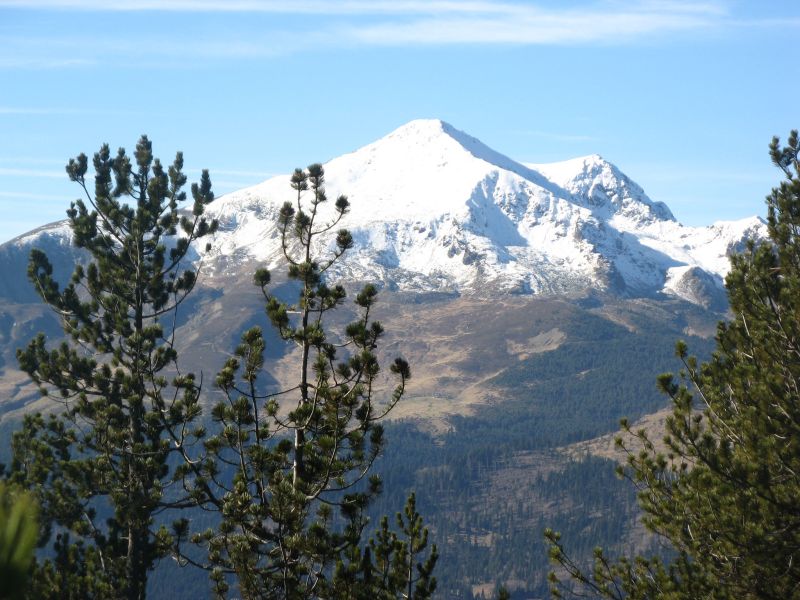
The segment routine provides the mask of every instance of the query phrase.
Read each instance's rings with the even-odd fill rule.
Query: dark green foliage
[[[606,327],[604,318],[575,312],[559,326],[566,332],[565,350],[557,359],[564,372],[547,376],[543,364],[552,364],[547,352],[520,363],[531,366],[533,377],[526,379],[524,369],[515,372],[516,384],[507,388],[504,402],[480,407],[472,417],[457,418],[453,432],[433,437],[406,421],[390,421],[385,424],[386,445],[374,468],[383,479],[383,493],[371,504],[365,536],[378,526],[383,515],[390,515],[389,526],[395,530],[393,514],[402,510],[405,497],[415,489],[417,509],[425,515],[431,542],[437,544],[439,559],[436,566],[437,598],[471,598],[472,584],[488,585],[484,595],[491,598],[495,582],[508,584],[515,598],[546,597],[547,550],[541,536],[546,524],[562,532],[572,556],[590,557],[594,546],[629,550],[628,533],[635,514],[635,491],[617,483],[611,461],[590,458],[583,461],[558,465],[554,473],[538,476],[538,465],[565,459],[547,448],[575,439],[587,431],[592,436],[613,431],[622,413],[647,412],[664,404],[664,398],[657,393],[652,374],[672,368],[678,362],[669,347],[683,325],[658,321],[648,326],[644,318],[635,332],[612,325],[614,335],[601,342],[609,364],[631,365],[627,376],[637,382],[618,395],[601,381],[606,370],[600,361],[579,383],[605,392],[594,395],[575,394],[569,379],[578,377],[595,353],[591,344],[580,341],[599,337],[593,330]],[[173,562],[165,559],[149,579],[149,595],[180,600],[208,596],[207,579],[192,568],[176,569]],[[520,478],[514,480],[512,495],[496,486],[497,477],[521,462],[518,452],[535,452],[534,460],[521,464]],[[188,512],[194,530],[213,525],[213,514],[199,510]],[[265,364],[279,352],[267,341]],[[695,349],[703,340],[688,338]],[[483,544],[491,531],[492,545]],[[273,384],[262,379],[266,390]],[[292,298],[282,290],[282,300]],[[549,320],[540,325],[550,329]],[[204,525],[194,525],[205,517]]]
[[[191,536],[192,541],[205,546],[217,596],[228,594],[231,574],[236,578],[236,593],[246,598],[305,598],[335,595],[330,578],[337,561],[357,551],[367,519],[364,511],[383,485],[378,476],[369,472],[384,444],[383,427],[379,422],[400,399],[411,374],[407,363],[398,357],[390,368],[398,383],[384,403],[375,401],[381,381],[376,349],[384,328],[370,317],[378,293],[375,287],[367,284],[354,299],[361,315],[334,339],[326,329],[328,314],[344,302],[347,294],[341,285],[328,286],[322,276],[353,244],[347,230],[337,232],[334,249],[326,257],[317,257],[317,237],[333,230],[349,208],[345,196],[337,198],[330,220],[321,224],[325,197],[323,167],[313,164],[305,171],[297,169],[291,179],[297,194],[296,206],[286,202],[279,212],[279,225],[289,278],[299,284],[298,302],[290,306],[268,292],[270,272],[259,268],[253,282],[263,290],[268,318],[284,340],[294,346],[297,359],[296,384],[271,394],[263,391],[265,339],[260,328],[254,327],[243,334],[241,343],[216,379],[225,399],[213,408],[214,433],[204,441],[205,456],[187,460],[180,470],[195,502],[219,513],[220,526]],[[182,543],[188,536],[188,523],[176,527],[177,554],[194,562]]]
[[[637,323],[637,331],[631,331],[600,316],[589,313],[570,314],[571,322],[561,325],[569,335],[567,341],[554,350],[534,355],[511,365],[491,381],[507,389],[510,402],[504,403],[504,432],[510,442],[519,449],[530,449],[556,446],[594,437],[618,427],[620,414],[636,418],[663,408],[664,399],[653,382],[653,375],[676,363],[671,347],[674,342],[675,330],[652,323]],[[458,419],[457,426],[475,429],[475,437],[481,439],[490,425],[479,429],[481,420]],[[708,355],[712,346],[707,340],[695,337],[689,339],[699,355]],[[533,428],[538,432],[536,436],[529,435]]]
[[[669,541],[677,556],[670,562],[640,557],[613,562],[597,551],[593,573],[585,575],[564,551],[557,534],[549,532],[553,558],[564,567],[577,584],[607,598],[794,598],[799,594],[800,568],[796,557],[800,546],[800,386],[800,169],[798,135],[794,130],[784,148],[775,137],[770,146],[771,159],[787,177],[767,198],[770,243],[748,245],[745,253],[731,257],[732,269],[726,280],[734,319],[718,326],[717,350],[705,364],[688,355],[686,345],[679,342],[676,351],[685,368],[677,378],[668,374],[659,378],[659,387],[673,399],[673,412],[666,425],[667,455],[657,452],[644,432],[631,433],[645,445],[640,453],[631,453],[624,474],[636,484],[647,527]]]
[[[574,557],[590,557],[595,545],[628,550],[638,536],[630,537],[636,514],[635,491],[618,485],[612,461],[590,457],[572,463],[553,448],[614,431],[622,414],[644,415],[665,406],[652,375],[680,364],[669,347],[686,323],[652,319],[646,311],[634,322],[636,330],[629,330],[590,312],[575,310],[558,325],[567,338],[559,348],[516,362],[493,381],[504,385],[502,402],[476,407],[473,415],[451,417],[452,431],[434,437],[414,429],[412,424],[389,422],[385,430],[389,442],[376,468],[383,474],[385,492],[370,512],[374,518],[397,510],[396,498],[415,489],[418,509],[424,513],[440,555],[436,569],[439,597],[471,597],[471,586],[505,582],[521,598],[547,596],[548,555],[542,536],[546,524],[562,532]],[[710,341],[689,337],[693,347],[711,348]],[[497,486],[510,473],[515,474],[509,487]],[[540,326],[548,330],[552,325],[546,319]],[[626,377],[625,386],[616,384]]]
[[[430,528],[430,540],[437,545],[439,556],[436,566],[437,596],[442,598],[471,597],[471,586],[514,581],[521,598],[542,597],[547,593],[546,576],[548,568],[547,549],[541,539],[546,523],[559,528],[570,541],[569,550],[579,556],[589,555],[596,544],[616,545],[627,536],[635,514],[636,501],[634,491],[618,486],[612,461],[590,457],[573,463],[555,451],[540,450],[528,458],[505,446],[500,413],[504,405],[492,406],[497,421],[486,439],[477,440],[471,431],[455,431],[443,438],[433,438],[407,423],[388,423],[386,430],[388,444],[376,467],[384,476],[384,492],[369,512],[378,523],[381,515],[398,509],[397,499],[400,494],[415,489],[417,506]],[[519,476],[499,485],[507,477],[508,469]],[[464,453],[471,443],[479,447],[471,453]],[[488,444],[494,444],[503,451],[489,451]],[[530,429],[529,435],[538,436],[538,430]],[[554,470],[542,472],[540,468],[550,466]]]
[[[407,501],[403,513],[398,513],[396,517],[399,535],[390,530],[387,516],[381,519],[380,528],[363,551],[357,545],[349,549],[346,559],[338,562],[332,583],[333,595],[338,598],[350,598],[382,600],[401,598],[412,600],[425,600],[431,598],[437,586],[433,571],[438,559],[438,553],[435,543],[425,561],[418,560],[424,557],[428,544],[428,529],[424,527],[421,515],[417,512],[415,496],[412,492]]]
[[[106,577],[101,552],[97,546],[84,544],[80,539],[75,543],[67,533],[60,533],[55,536],[51,555],[43,562],[36,564],[27,593],[28,598],[62,598],[66,600],[80,600],[88,598],[118,598],[120,590],[115,588],[115,584]]]
[[[7,599],[23,598],[28,582],[29,570],[33,557],[38,535],[38,525],[37,504],[31,494],[0,483],[0,598]]]
[[[191,244],[217,228],[202,216],[206,205],[214,199],[208,174],[204,170],[199,184],[192,184],[192,213],[183,215],[178,208],[186,199],[182,154],[166,169],[153,155],[150,141],[142,136],[132,158],[121,148],[114,157],[106,144],[93,156],[94,184],[92,191],[86,179],[88,160],[84,153],[69,162],[66,173],[83,189],[87,200],[76,200],[67,211],[75,245],[86,252],[89,264],[77,266],[67,285],[60,287],[46,255],[32,250],[28,274],[39,295],[59,314],[68,340],[51,349],[42,334],[17,354],[21,367],[61,409],[49,417],[30,415],[14,438],[11,478],[37,491],[42,507],[42,543],[46,543],[54,530],[60,532],[55,542],[54,555],[38,568],[36,597],[144,597],[148,573],[172,545],[169,532],[154,525],[154,515],[169,508],[184,506],[187,498],[166,499],[165,490],[171,485],[170,461],[173,454],[183,454],[196,437],[191,424],[200,415],[200,385],[193,374],[179,372],[173,341],[175,312],[195,285],[197,271],[185,261]]]

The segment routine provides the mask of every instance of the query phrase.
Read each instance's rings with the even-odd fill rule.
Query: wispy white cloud
[[[716,167],[698,167],[684,164],[642,163],[626,164],[626,172],[635,173],[637,178],[651,183],[672,184],[690,181],[729,183],[764,183],[769,184],[774,181],[774,168],[767,163],[761,168],[745,170],[741,169],[734,170]]]
[[[7,157],[0,157],[0,176],[13,177],[52,178],[63,178],[66,182],[66,174],[64,170],[65,160],[49,158],[25,157]],[[236,186],[241,187],[265,180],[278,174],[268,171],[233,169],[219,169],[212,167],[209,169],[214,185]],[[43,196],[21,192],[0,191],[0,197],[23,197],[38,198]],[[196,168],[186,169],[186,174],[191,177],[199,177],[202,169]],[[236,179],[224,181],[215,177],[227,177]],[[0,114],[4,114],[4,108],[0,106]],[[34,166],[50,167],[48,168],[30,168]]]
[[[0,117],[7,116],[11,117],[31,115],[32,116],[47,116],[82,115],[129,116],[140,115],[142,111],[130,110],[123,110],[115,108],[74,108],[62,106],[0,106]],[[8,157],[0,157],[0,162],[5,162],[9,160],[16,162],[28,162],[32,161],[41,162],[41,159],[34,158]],[[154,111],[148,111],[148,115],[157,115],[158,113]],[[45,159],[49,162],[53,159]]]
[[[217,196],[225,194],[252,186],[261,181],[243,181],[221,180],[217,180],[213,178],[213,172],[212,175],[212,184]]]
[[[78,114],[82,111],[80,111],[73,109],[49,107],[20,107],[0,106],[0,115],[55,115]]]
[[[731,19],[726,22],[730,27],[748,28],[800,28],[800,17],[782,17],[778,18],[763,18],[741,19]]]
[[[274,176],[274,173],[254,171],[228,170],[209,169],[212,178],[212,182],[215,187],[230,190],[250,186]],[[6,177],[44,179],[62,179],[67,182],[67,176],[64,170],[50,170],[10,167],[0,167],[0,176]],[[13,198],[52,199],[63,199],[63,196],[53,196],[20,192],[0,191],[0,197]],[[191,177],[199,177],[200,169],[191,169],[186,172]],[[217,177],[231,177],[237,179],[220,179]]]
[[[65,200],[65,196],[52,194],[41,194],[22,192],[4,191],[0,191],[0,198],[5,198],[17,200],[32,200],[55,201],[59,201],[63,202]]]
[[[249,177],[265,179],[276,175],[276,173],[268,172],[239,170],[209,169],[211,173],[227,176],[242,177]]]
[[[677,10],[684,12],[693,12],[706,14],[715,12],[720,15],[724,15],[728,13],[727,4],[724,0],[708,0],[704,2],[696,1],[693,2],[685,0],[639,0],[638,6],[645,9],[666,11]],[[630,7],[637,4],[624,0],[607,0],[607,3],[616,5],[622,7]]]
[[[286,0],[119,0],[110,2],[101,0],[0,0],[0,8],[78,10],[112,12],[152,11],[167,12],[254,12],[285,14],[358,15],[427,13],[472,13],[514,9],[518,6],[510,2],[435,0],[301,0],[296,1]]]
[[[0,167],[0,176],[15,177],[46,178],[66,178],[66,174],[63,169],[58,171],[54,170],[45,170],[21,168],[14,168]]]
[[[69,32],[61,35],[44,37],[0,36],[0,69],[54,69],[98,66],[105,62],[113,62],[115,66],[132,66],[136,67],[186,65],[188,56],[193,60],[214,60],[271,58],[306,48],[330,38],[329,33],[311,31],[298,36],[296,32],[277,31],[248,40],[245,34],[237,33],[234,39],[221,34],[214,38],[200,38],[186,31],[162,36],[155,34],[135,37],[120,35],[111,36],[104,33],[93,34],[91,44],[87,44],[85,34]],[[97,48],[102,48],[102,53],[98,53]]]
[[[0,68],[59,68],[92,66],[104,62],[135,65],[169,63],[179,57],[216,61],[271,58],[305,50],[332,47],[476,45],[622,45],[680,33],[741,28],[760,23],[736,16],[728,0],[691,1],[687,0],[594,0],[575,8],[552,3],[476,0],[463,2],[443,0],[326,0],[116,0],[0,0],[0,8],[77,11],[155,11],[168,12],[271,13],[304,18],[295,25],[266,25],[264,30],[227,32],[223,27],[213,37],[175,34],[134,39],[125,35],[93,35],[91,47],[86,44],[86,35],[71,34],[38,39],[34,36],[0,39]],[[800,21],[792,18],[780,20],[783,24]]]
[[[276,175],[276,173],[260,171],[217,169],[210,166],[209,171],[211,178],[212,184],[218,195],[252,186]],[[186,172],[190,178],[195,178],[199,177],[201,169],[188,169]]]
[[[599,4],[579,9],[547,9],[529,5],[514,5],[513,10],[505,9],[485,14],[426,17],[407,22],[384,22],[351,29],[349,33],[355,40],[373,45],[505,44],[548,45],[604,43],[620,44],[654,35],[715,27],[720,24],[720,17],[724,15],[719,4],[711,4],[704,7],[674,2],[667,5],[660,3],[641,3],[624,5]]]
[[[513,132],[519,135],[548,139],[556,141],[571,142],[598,141],[598,138],[590,135],[571,134],[534,130],[521,130]]]
[[[51,166],[62,167],[67,163],[64,159],[48,157],[43,157],[19,155],[15,156],[5,155],[0,157],[0,164],[9,165],[46,165]]]
[[[57,69],[93,66],[99,63],[95,60],[75,57],[69,58],[51,57],[47,56],[29,57],[17,55],[13,56],[0,56],[0,68],[5,69]],[[46,40],[41,41],[46,44]]]

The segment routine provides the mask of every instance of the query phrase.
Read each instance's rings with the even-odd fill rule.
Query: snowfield
[[[721,291],[730,252],[742,249],[746,240],[766,238],[765,222],[758,217],[691,228],[678,223],[665,204],[651,200],[635,182],[598,154],[550,164],[521,164],[440,120],[413,120],[378,141],[324,164],[328,202],[316,219],[321,227],[332,218],[335,197],[346,194],[352,209],[319,243],[330,246],[338,228],[349,228],[356,244],[345,260],[334,266],[333,278],[377,282],[395,289],[414,291],[446,291],[467,294],[521,293],[530,294],[577,292],[591,287],[626,297],[667,293],[704,305],[714,304]],[[277,211],[285,201],[297,201],[286,174],[217,199],[207,211],[221,223],[205,259],[213,277],[253,262],[276,268],[282,257],[279,231],[276,226]],[[6,245],[29,246],[41,235],[69,237],[62,224],[23,235]]]

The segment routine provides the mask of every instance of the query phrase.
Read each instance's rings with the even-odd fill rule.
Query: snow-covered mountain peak
[[[448,154],[466,152],[470,154],[476,159],[512,172],[519,171],[529,174],[530,169],[489,147],[479,140],[443,121],[436,119],[417,119],[403,125],[382,138],[358,151],[402,151],[408,153],[422,151],[427,155],[438,152],[443,152]]]
[[[652,294],[663,290],[695,302],[716,297],[706,289],[713,284],[720,288],[728,266],[727,254],[742,247],[744,237],[764,237],[761,222],[717,224],[707,228],[682,227],[664,204],[650,199],[643,190],[617,167],[597,154],[546,164],[521,164],[440,119],[413,120],[373,143],[325,163],[328,197],[347,194],[352,209],[342,222],[354,235],[355,249],[333,275],[338,278],[376,281],[402,289],[470,292],[513,291],[528,293],[552,293],[598,287],[624,295]],[[279,205],[295,198],[286,175],[223,197],[209,209],[223,224],[213,244],[213,261],[223,272],[250,259],[276,266],[280,261],[280,243],[275,221]]]
[[[366,219],[405,218],[412,216],[419,219],[438,218],[443,214],[465,214],[468,199],[479,182],[500,172],[515,175],[519,182],[525,181],[556,194],[563,195],[563,191],[537,172],[488,147],[479,140],[440,120],[422,119],[409,122],[380,139],[353,152],[334,159],[325,165],[328,185],[339,193],[346,193],[354,203],[354,214],[357,219],[359,210]],[[369,197],[369,207],[359,207],[360,199]],[[392,206],[390,199],[402,199],[402,207]],[[401,208],[399,214],[391,214]]]
[[[346,194],[352,209],[336,227],[348,227],[356,243],[353,251],[328,274],[338,280],[377,281],[391,288],[469,293],[552,293],[598,289],[629,296],[669,293],[700,303],[718,306],[729,253],[744,249],[745,240],[766,238],[764,222],[757,218],[696,228],[681,226],[663,203],[652,201],[639,186],[613,164],[596,154],[548,164],[521,164],[441,120],[414,120],[372,143],[324,164],[328,197]],[[221,197],[209,206],[208,215],[221,221],[207,261],[207,274],[251,273],[254,261],[275,269],[283,258],[276,221],[280,205],[297,198],[286,174]],[[17,261],[31,246],[50,237],[69,243],[63,228],[30,233],[0,248],[0,267],[4,260]],[[319,224],[332,216],[332,201],[318,214]],[[330,243],[335,231],[320,239],[320,250]]]
[[[569,216],[582,209],[570,203],[568,194],[534,171],[502,155],[446,123],[436,120],[418,120],[407,124],[375,142],[325,163],[327,196],[347,195],[352,207],[342,224],[350,229],[357,243],[350,275],[357,278],[375,278],[389,282],[414,280],[415,287],[458,289],[473,285],[491,262],[491,280],[498,280],[499,272],[519,267],[509,254],[508,246],[533,247],[525,232],[541,219],[553,221],[553,251],[567,233]],[[214,247],[219,256],[244,255],[273,264],[280,247],[274,225],[277,206],[295,197],[284,175],[219,199],[209,210],[223,224]],[[509,279],[515,287],[527,276],[519,272]]]
[[[527,164],[527,166],[538,171],[554,183],[580,198],[584,198],[588,202],[587,206],[601,219],[614,219],[631,221],[634,226],[650,224],[656,221],[674,221],[675,217],[664,203],[651,200],[640,186],[633,181],[616,166],[598,154],[584,156],[553,163],[537,164]]]

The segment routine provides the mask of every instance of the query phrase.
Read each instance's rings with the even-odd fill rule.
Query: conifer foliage
[[[179,307],[195,285],[198,271],[188,261],[192,243],[215,230],[217,223],[203,218],[204,208],[214,199],[207,170],[191,188],[192,209],[185,213],[179,207],[186,199],[182,153],[166,168],[153,156],[151,141],[142,136],[131,158],[122,148],[113,156],[106,144],[93,156],[94,186],[87,182],[88,159],[83,153],[66,166],[68,177],[82,188],[86,199],[74,201],[67,212],[75,246],[86,250],[89,263],[77,266],[68,284],[61,286],[45,253],[33,250],[27,274],[41,298],[59,314],[68,340],[52,349],[41,334],[18,352],[19,365],[40,386],[42,393],[62,404],[53,416],[30,415],[13,440],[14,457],[10,478],[38,491],[42,512],[42,543],[57,531],[53,553],[37,570],[32,597],[100,597],[137,599],[145,597],[147,575],[157,559],[168,554],[173,542],[166,529],[154,526],[154,514],[186,504],[186,499],[164,493],[172,482],[170,458],[194,440],[193,422],[199,415],[200,384],[193,374],[180,372],[174,345],[175,319]]]
[[[381,488],[380,477],[369,472],[385,441],[380,421],[402,397],[411,372],[406,361],[397,357],[389,368],[396,380],[394,390],[379,402],[380,368],[376,352],[384,328],[371,318],[378,291],[369,283],[354,297],[358,318],[336,334],[330,330],[330,313],[345,302],[346,293],[342,285],[328,285],[322,278],[354,243],[348,230],[338,230],[330,247],[318,240],[332,234],[349,208],[347,197],[339,196],[330,207],[324,187],[323,166],[314,163],[305,170],[296,169],[290,181],[297,200],[280,208],[278,223],[290,281],[298,292],[296,303],[288,304],[269,292],[270,272],[258,269],[253,281],[263,292],[267,315],[282,339],[293,346],[297,374],[289,388],[267,392],[263,374],[265,338],[259,326],[244,332],[241,344],[216,378],[224,399],[213,408],[212,418],[218,427],[204,442],[206,453],[202,458],[188,456],[181,473],[196,502],[219,513],[220,526],[189,537],[189,523],[178,523],[176,552],[186,561],[198,562],[183,543],[188,539],[205,546],[217,595],[226,596],[235,577],[235,594],[247,598],[298,598],[337,597],[331,577],[337,563],[359,546],[367,521],[364,510]]]
[[[428,531],[423,524],[423,520],[416,508],[416,497],[413,492],[407,500],[403,513],[397,513],[396,518],[399,533],[390,530],[388,517],[383,516],[378,530],[364,549],[355,546],[349,549],[347,557],[338,561],[334,579],[335,597],[363,600],[393,600],[397,598],[412,600],[426,600],[432,597],[437,585],[433,572],[439,556],[435,544],[427,554]]]
[[[571,584],[596,596],[611,598],[745,598],[782,599],[800,596],[800,400],[800,148],[797,131],[792,131],[785,147],[774,137],[769,149],[772,161],[786,177],[767,198],[769,243],[749,244],[745,252],[731,257],[732,268],[726,280],[733,319],[718,326],[717,348],[710,361],[702,364],[688,354],[685,344],[678,343],[677,354],[685,365],[678,377],[662,375],[658,384],[672,398],[673,411],[666,425],[666,455],[657,452],[644,432],[632,433],[644,444],[642,452],[631,452],[624,473],[637,487],[647,527],[668,541],[676,557],[669,563],[643,557],[611,561],[598,549],[592,573],[587,574],[565,553],[557,533],[547,532],[553,559],[571,575]],[[568,587],[553,577],[553,594],[559,598]]]

